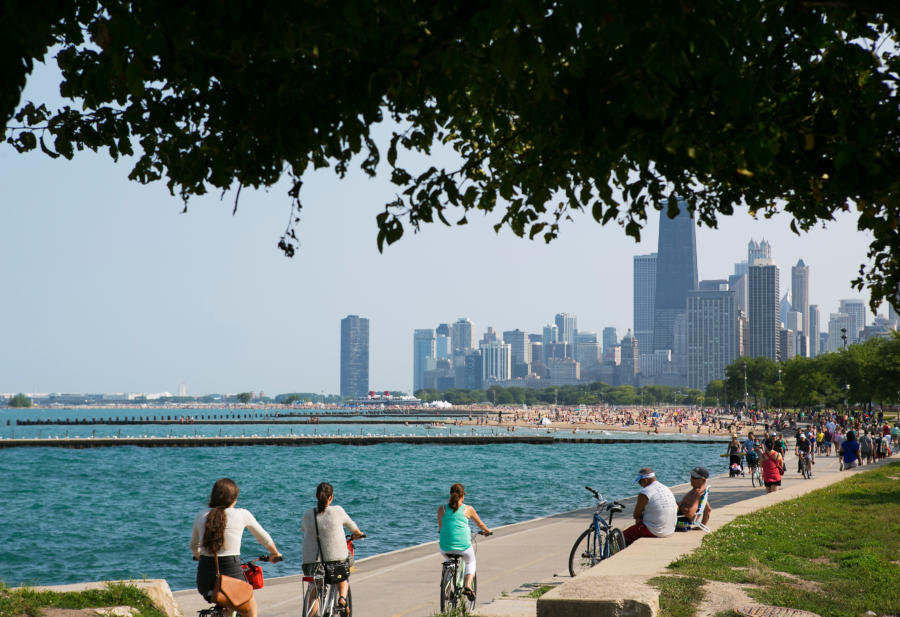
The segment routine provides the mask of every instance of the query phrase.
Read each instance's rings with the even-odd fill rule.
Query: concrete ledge
[[[183,617],[166,580],[162,579],[144,579],[138,580],[104,581],[51,586],[34,587],[33,589],[41,591],[51,591],[63,593],[68,592],[80,592],[90,590],[101,590],[112,584],[123,584],[135,587],[145,592],[155,606],[169,617]]]
[[[543,595],[537,602],[537,617],[656,617],[659,610],[659,591],[646,583],[649,579],[665,573],[669,564],[699,547],[706,534],[698,530],[687,532],[678,532],[666,538],[647,538],[638,540],[625,550]],[[829,470],[808,480],[799,479],[796,474],[789,473],[783,489],[771,494],[761,492],[759,496],[719,508],[715,507],[716,484],[730,481],[722,476],[709,480],[714,510],[708,527],[714,531],[738,517],[784,501],[794,499],[852,476],[894,461],[896,456],[874,464],[838,473]],[[790,471],[794,457],[789,456],[786,463]],[[834,460],[825,458],[820,469]]]

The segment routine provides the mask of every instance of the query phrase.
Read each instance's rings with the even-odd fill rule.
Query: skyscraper
[[[809,324],[807,331],[809,356],[814,357],[821,353],[819,343],[821,327],[821,319],[818,305],[809,305]]]
[[[558,331],[559,342],[564,342],[567,346],[566,357],[573,357],[576,341],[575,337],[577,330],[577,319],[574,314],[564,313],[560,313],[555,316],[555,321]]]
[[[413,392],[420,390],[424,387],[424,372],[429,369],[429,358],[433,363],[436,357],[435,333],[433,329],[416,329],[414,332],[414,358]]]
[[[369,320],[355,315],[349,315],[341,321],[341,352],[340,375],[340,393],[343,398],[355,398],[366,395],[369,390]]]
[[[520,365],[527,365],[531,363],[531,347],[527,333],[516,328],[514,331],[503,331],[503,342],[509,344],[511,349],[511,359],[513,366]]]
[[[852,331],[851,324],[852,320],[849,314],[841,312],[837,313],[831,313],[828,325],[828,343],[827,352],[841,351],[844,347],[844,341],[843,337],[846,333],[846,345],[852,344],[851,331]]]
[[[735,305],[735,292],[728,290],[699,290],[689,292],[687,299],[688,340],[687,347],[687,384],[689,388],[704,389],[711,381],[724,378],[726,367],[738,357],[738,322]]]
[[[771,265],[775,262],[772,261],[772,249],[770,244],[764,239],[759,243],[758,243],[751,239],[748,245],[748,268],[754,265],[759,265],[759,261],[764,265]]]
[[[482,343],[480,347],[481,352],[483,373],[482,372],[483,383],[487,385],[492,382],[501,382],[510,380],[511,376],[511,349],[510,345],[500,341],[492,341],[487,343]]]
[[[799,334],[808,338],[810,322],[809,311],[809,268],[801,258],[796,265],[792,267],[791,271],[792,279],[792,308],[801,314],[801,321]],[[807,340],[806,348],[809,349],[809,344]]]
[[[771,263],[770,265],[753,265],[749,266],[748,285],[749,357],[767,357],[773,360],[778,361],[779,299],[779,268]]]
[[[466,318],[461,318],[453,324],[451,334],[452,345],[454,354],[463,354],[474,348],[474,330],[473,323]]]
[[[451,359],[453,354],[452,343],[452,329],[450,325],[445,323],[438,326],[435,331],[436,335],[436,358],[441,359]]]
[[[697,288],[698,280],[696,237],[694,223],[685,201],[678,199],[679,214],[674,218],[670,218],[661,212],[657,257],[657,267],[653,335],[653,350],[674,349],[674,325],[677,314],[686,312],[686,301],[688,292]]]
[[[543,338],[542,342],[545,347],[549,345],[558,343],[560,339],[559,338],[559,330],[557,326],[553,324],[549,324],[543,327]]]
[[[652,348],[656,285],[657,261],[657,253],[635,256],[633,264],[633,318],[634,334],[642,353],[646,353]]]
[[[850,318],[850,323],[847,334],[849,344],[858,342],[860,332],[866,325],[866,310],[865,301],[858,299],[845,299],[840,301],[839,312],[847,314]]]

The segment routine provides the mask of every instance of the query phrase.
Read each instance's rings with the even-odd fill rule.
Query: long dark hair
[[[448,507],[454,511],[458,509],[465,494],[465,491],[463,485],[459,483],[454,483],[450,488]]]
[[[229,478],[221,478],[215,482],[210,495],[209,506],[212,510],[208,513],[205,523],[202,546],[208,553],[215,555],[221,550],[224,544],[224,535],[227,518],[225,509],[233,504],[237,499],[239,492],[237,484]]]
[[[317,506],[317,512],[320,513],[324,512],[328,504],[328,500],[333,496],[333,486],[329,483],[323,482],[318,485],[316,490]]]

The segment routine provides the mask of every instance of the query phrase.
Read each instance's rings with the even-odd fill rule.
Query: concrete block
[[[590,571],[540,597],[537,603],[537,617],[656,617],[659,612],[659,594],[658,590],[646,584],[646,576],[591,576],[595,571]]]
[[[136,587],[145,592],[156,607],[170,617],[183,617],[168,584],[164,579],[144,579],[140,580],[105,581],[38,587],[34,589],[61,592],[79,592],[89,590],[105,589],[109,584],[124,584]]]

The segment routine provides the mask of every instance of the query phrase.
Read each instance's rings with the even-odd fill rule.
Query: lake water
[[[195,568],[188,546],[193,518],[205,505],[213,482],[224,475],[235,479],[241,490],[238,506],[250,509],[271,535],[287,560],[265,567],[268,578],[300,572],[300,521],[303,511],[314,505],[315,485],[324,480],[335,486],[335,503],[343,506],[370,538],[356,544],[360,558],[436,539],[436,507],[445,502],[450,483],[463,482],[468,500],[488,526],[494,527],[591,505],[592,500],[583,487],[588,483],[612,500],[635,495],[637,487],[631,483],[639,466],[654,466],[661,481],[669,485],[684,483],[692,466],[705,465],[714,473],[725,470],[723,445],[666,443],[664,438],[657,443],[451,446],[392,444],[369,446],[326,445],[305,447],[254,446],[226,448],[139,448],[129,446],[93,449],[23,448],[0,449],[0,507],[3,513],[4,538],[0,545],[0,579],[7,585],[42,585],[125,578],[166,578],[173,589],[192,588]],[[154,415],[153,410],[23,411],[3,413],[0,438],[71,435],[122,435],[217,434],[221,427],[209,425],[168,426],[14,427],[15,418],[48,417]],[[343,432],[423,434],[427,429],[414,426],[353,425],[352,429],[323,423],[317,426],[293,425],[294,434]],[[222,427],[223,434],[288,434],[288,428],[251,425]],[[248,532],[242,545],[245,558],[265,552]]]

